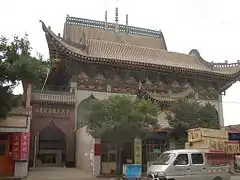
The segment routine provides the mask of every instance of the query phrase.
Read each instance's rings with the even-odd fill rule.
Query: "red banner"
[[[28,160],[29,156],[29,147],[30,137],[30,133],[14,133],[13,136],[13,140],[12,149],[13,159],[15,160],[24,161]]]

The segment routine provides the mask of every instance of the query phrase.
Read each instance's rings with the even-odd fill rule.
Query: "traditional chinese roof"
[[[64,28],[63,39],[67,41],[76,45],[81,43],[85,40],[99,40],[102,42],[110,42],[137,46],[142,47],[155,48],[160,49],[167,50],[165,42],[163,35],[161,31],[156,31],[137,27],[122,25],[120,23],[118,33],[115,32],[115,23],[106,23],[102,21],[91,20],[87,19],[71,17],[67,16]],[[126,32],[127,29],[127,34]]]
[[[197,50],[191,50],[189,54],[186,54],[168,51],[166,47],[165,41],[161,31],[156,31],[130,26],[120,25],[117,32],[114,23],[106,23],[102,21],[98,21],[71,17],[67,16],[65,24],[63,37],[58,36],[53,33],[49,27],[48,29],[42,21],[42,26],[46,36],[51,56],[61,55],[73,60],[77,60],[86,63],[93,63],[125,67],[129,67],[137,69],[142,68],[156,71],[169,72],[173,72],[181,74],[190,75],[193,73],[199,76],[210,78],[220,78],[232,83],[239,79],[238,78],[240,73],[240,62],[234,63],[221,63],[207,62],[202,58]]]

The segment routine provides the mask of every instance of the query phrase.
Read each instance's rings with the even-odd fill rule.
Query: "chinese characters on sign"
[[[35,110],[35,111],[43,116],[54,116],[61,117],[65,117],[69,116],[70,110],[66,108],[59,108],[47,107],[49,108],[44,107],[40,107],[36,109]]]
[[[240,149],[239,142],[228,142],[226,146],[227,146],[227,148],[226,152],[229,154],[239,154],[240,153]]]
[[[202,134],[201,130],[195,130],[197,131],[192,131],[188,132],[188,141],[191,142],[197,142],[202,140]]]
[[[236,154],[240,153],[240,144],[238,142],[234,142],[226,141],[221,139],[213,138],[214,139],[209,139],[209,146],[208,146],[210,150],[215,150],[227,153],[228,154]]]
[[[142,140],[138,138],[135,138],[134,141],[134,163],[137,164],[142,164]]]
[[[12,149],[13,159],[15,160],[19,160],[24,161],[28,160],[29,154],[29,146],[30,134],[28,133],[14,133],[13,136],[13,144]]]
[[[226,141],[221,139],[213,138],[211,139],[209,139],[209,149],[212,150],[217,150],[223,152],[225,152],[226,148]]]

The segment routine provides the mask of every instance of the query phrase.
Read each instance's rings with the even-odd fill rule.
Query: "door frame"
[[[7,174],[3,174],[5,177],[5,175],[8,176],[13,176],[14,172],[14,163],[11,156],[10,157],[12,143],[11,138],[11,133],[0,133],[2,135],[6,135],[7,137],[6,139],[2,140],[0,138],[0,143],[3,144],[5,144],[5,154],[3,156],[5,157],[2,157],[6,164],[5,169],[6,167],[5,172]]]

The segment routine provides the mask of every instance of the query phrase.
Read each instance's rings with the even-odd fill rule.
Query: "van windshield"
[[[156,160],[157,161],[155,161],[151,164],[156,165],[168,165],[170,162],[172,158],[175,154],[173,153],[164,153],[160,155]]]

